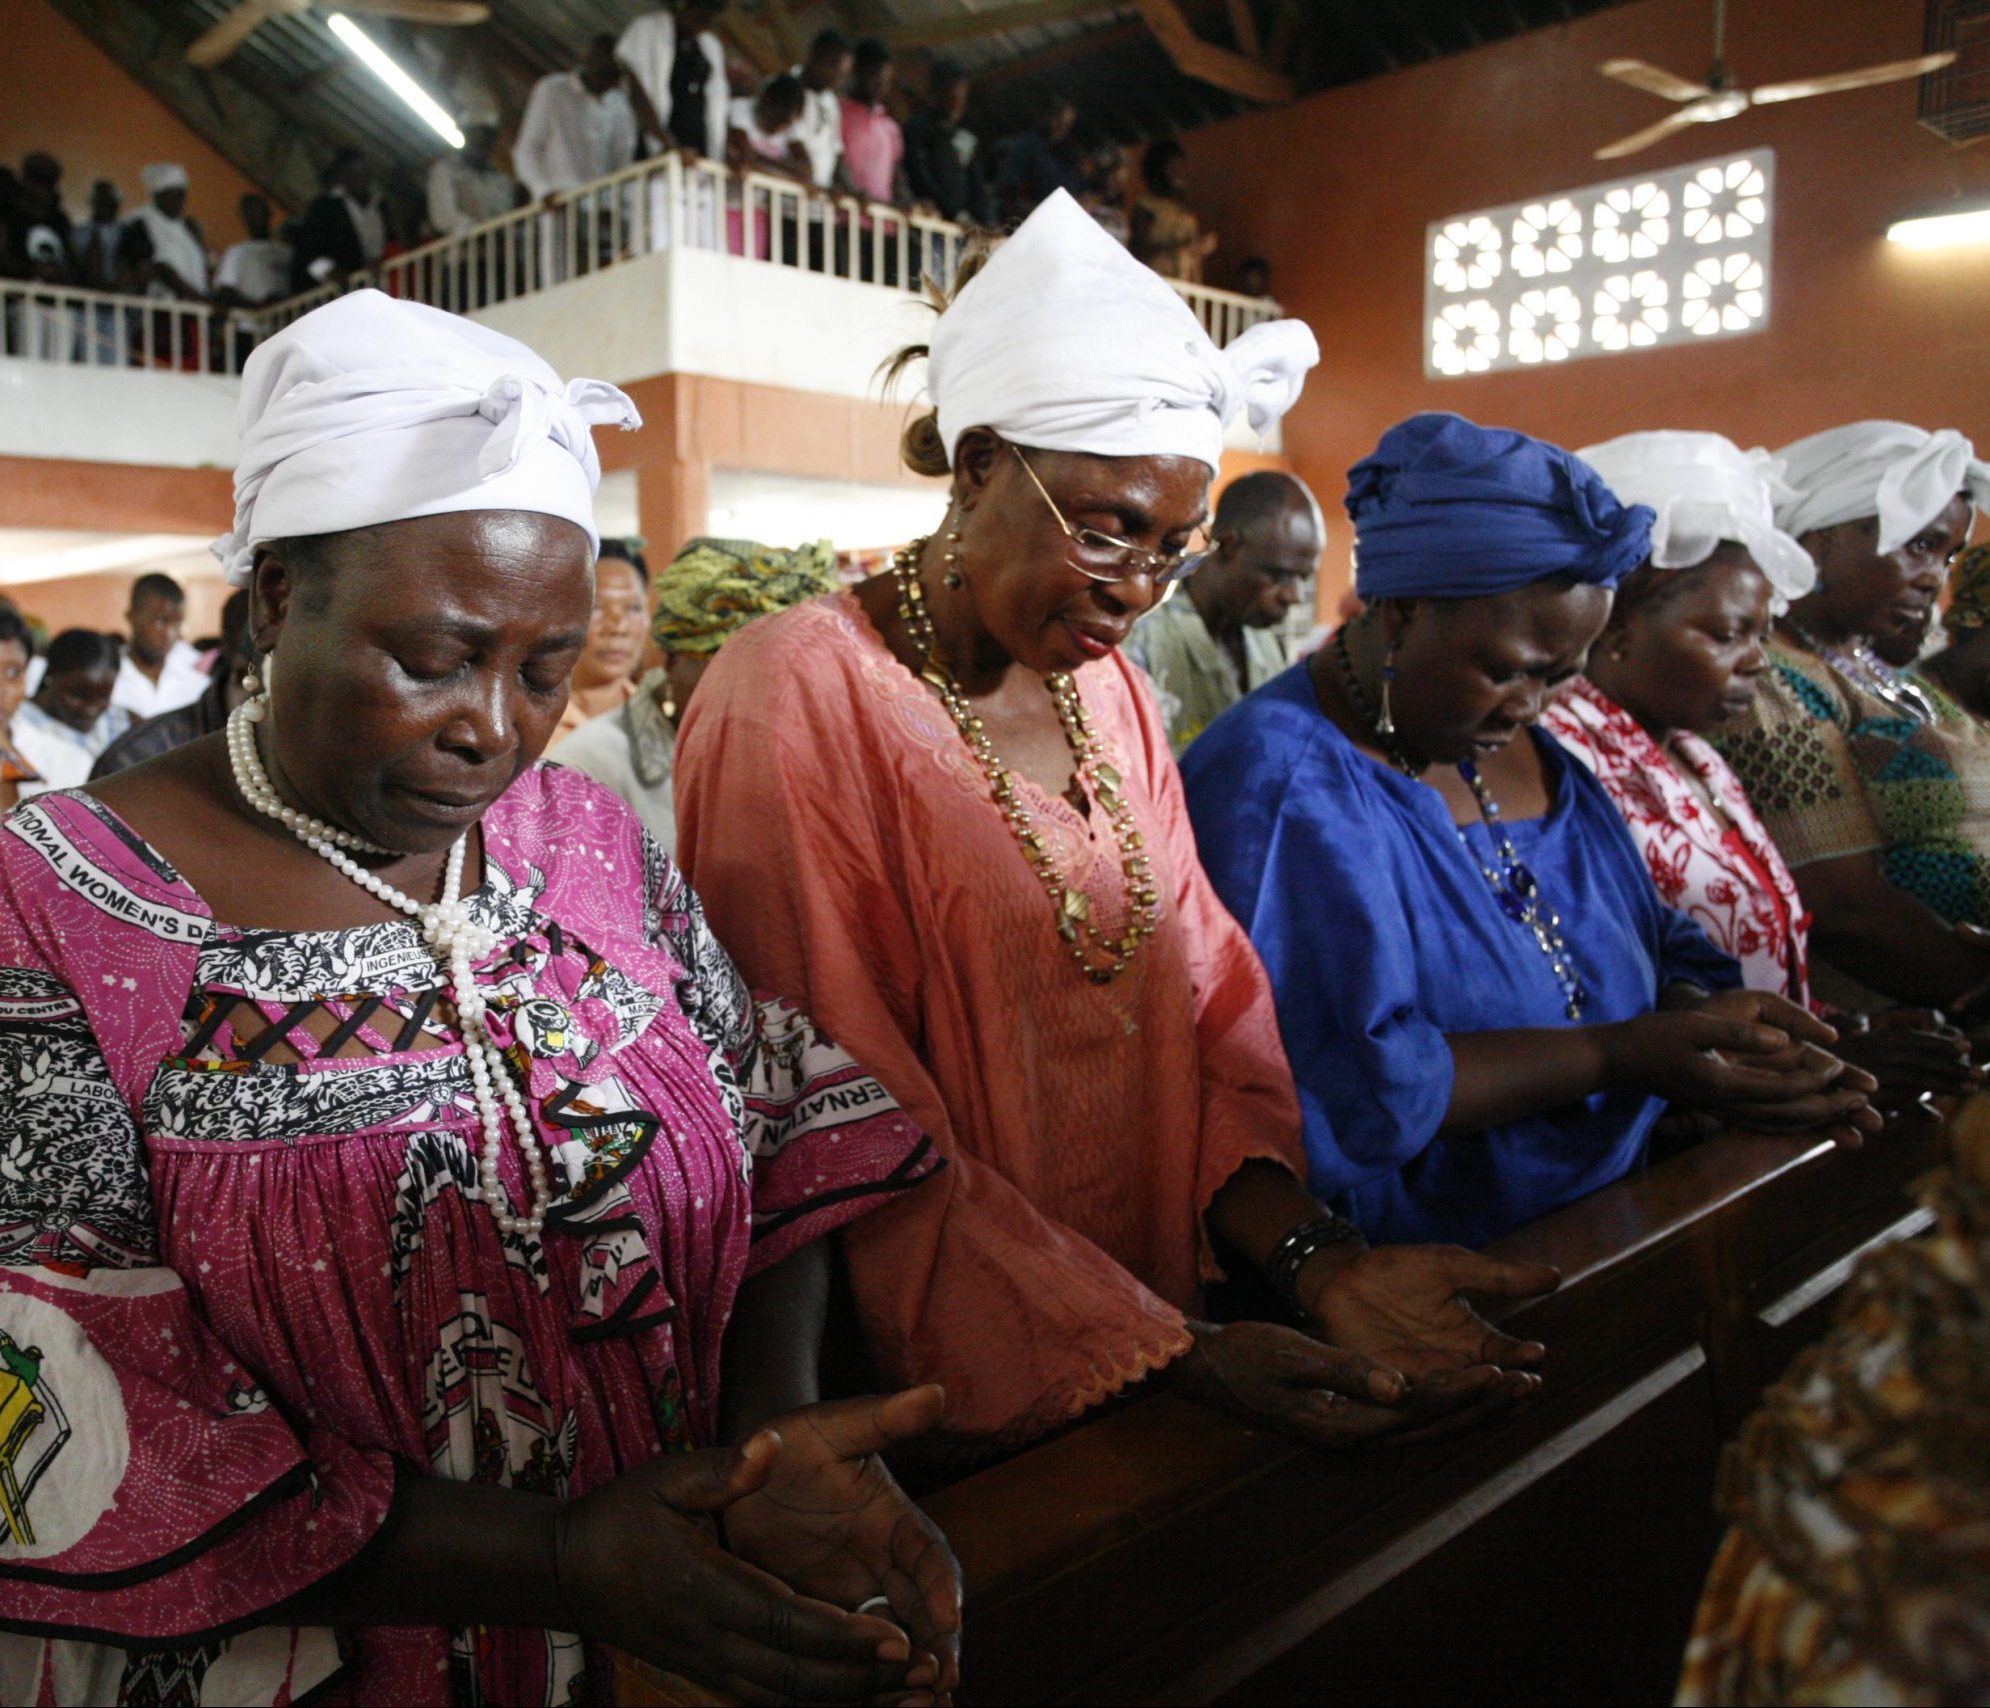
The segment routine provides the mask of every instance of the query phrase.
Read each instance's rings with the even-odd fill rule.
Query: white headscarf
[[[1975,508],[1990,507],[1990,466],[1977,458],[1971,442],[1953,428],[1932,432],[1904,423],[1876,420],[1849,424],[1796,441],[1778,453],[1795,496],[1778,506],[1777,521],[1792,535],[1877,515],[1879,523],[1878,551],[1883,555],[1899,549],[1942,513],[1958,493],[1967,493]]]
[[[255,544],[269,539],[337,532],[398,520],[456,512],[517,509],[564,517],[586,530],[592,548],[599,549],[592,504],[601,469],[590,429],[599,423],[638,428],[641,416],[619,388],[585,378],[566,383],[524,344],[456,315],[363,289],[308,313],[256,348],[244,365],[234,530],[212,546],[233,585],[248,584]]]
[[[140,174],[142,187],[148,197],[155,196],[161,192],[175,188],[186,189],[189,185],[189,176],[185,167],[177,163],[156,163],[143,166]]]
[[[1722,435],[1704,432],[1660,430],[1628,434],[1578,452],[1625,504],[1647,504],[1655,513],[1650,562],[1661,568],[1684,568],[1704,562],[1725,540],[1743,544],[1770,583],[1780,607],[1802,598],[1816,583],[1816,567],[1807,550],[1775,524],[1775,506],[1791,497],[1778,461],[1763,449],[1743,451]]]
[[[1320,352],[1311,331],[1297,319],[1260,324],[1220,351],[1177,291],[1130,255],[1063,190],[1047,199],[997,251],[941,316],[930,343],[927,385],[950,461],[961,433],[982,425],[1015,442],[1044,449],[1113,456],[1188,455],[1219,469],[1226,428],[1241,408],[1261,434],[1289,409]]]

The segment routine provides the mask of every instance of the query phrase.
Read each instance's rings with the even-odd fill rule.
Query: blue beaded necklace
[[[1503,824],[1498,805],[1472,760],[1461,761],[1457,769],[1475,796],[1500,863],[1498,869],[1479,859],[1461,827],[1456,827],[1459,840],[1491,886],[1502,913],[1530,931],[1549,964],[1563,994],[1566,1017],[1572,1021],[1580,1020],[1590,996],[1572,959],[1561,926],[1560,916],[1540,896],[1537,880],[1519,854]]]

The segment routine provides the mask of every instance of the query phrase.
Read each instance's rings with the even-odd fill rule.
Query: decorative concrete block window
[[[1762,149],[1436,221],[1426,230],[1425,365],[1430,378],[1492,372],[1740,335],[1761,330],[1768,323],[1774,151]]]

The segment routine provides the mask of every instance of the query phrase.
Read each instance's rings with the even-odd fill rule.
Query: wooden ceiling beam
[[[1109,0],[1026,0],[1019,4],[900,25],[880,32],[894,48],[929,48],[1043,25],[1066,22],[1114,10]]]
[[[1175,0],[1135,0],[1136,8],[1181,74],[1264,106],[1291,103],[1297,93],[1292,79],[1242,55],[1208,42],[1197,36]]]

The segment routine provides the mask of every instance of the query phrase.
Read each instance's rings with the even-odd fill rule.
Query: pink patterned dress
[[[1646,861],[1662,900],[1700,925],[1714,943],[1740,962],[1746,987],[1809,1003],[1807,937],[1810,921],[1787,865],[1731,768],[1707,742],[1686,731],[1673,731],[1662,748],[1632,715],[1583,676],[1577,676],[1550,705],[1541,722],[1596,775],[1624,817]]]
[[[350,1632],[265,1625],[259,1615],[356,1558],[391,1517],[397,1482],[429,1475],[574,1496],[653,1456],[714,1438],[721,1337],[744,1278],[933,1172],[931,1148],[889,1096],[791,1006],[751,998],[680,875],[618,799],[577,773],[545,766],[524,775],[483,820],[485,884],[470,900],[501,945],[478,970],[493,1030],[554,1153],[556,1202],[544,1237],[501,1236],[486,1206],[466,1199],[482,1140],[460,1043],[438,1020],[438,971],[409,922],[311,934],[221,925],[161,856],[91,797],[57,792],[21,806],[0,829],[0,1702],[297,1701],[560,1703],[600,1694],[585,1644],[552,1630],[372,1627]],[[527,1193],[514,1147],[501,1165],[514,1204]]]

